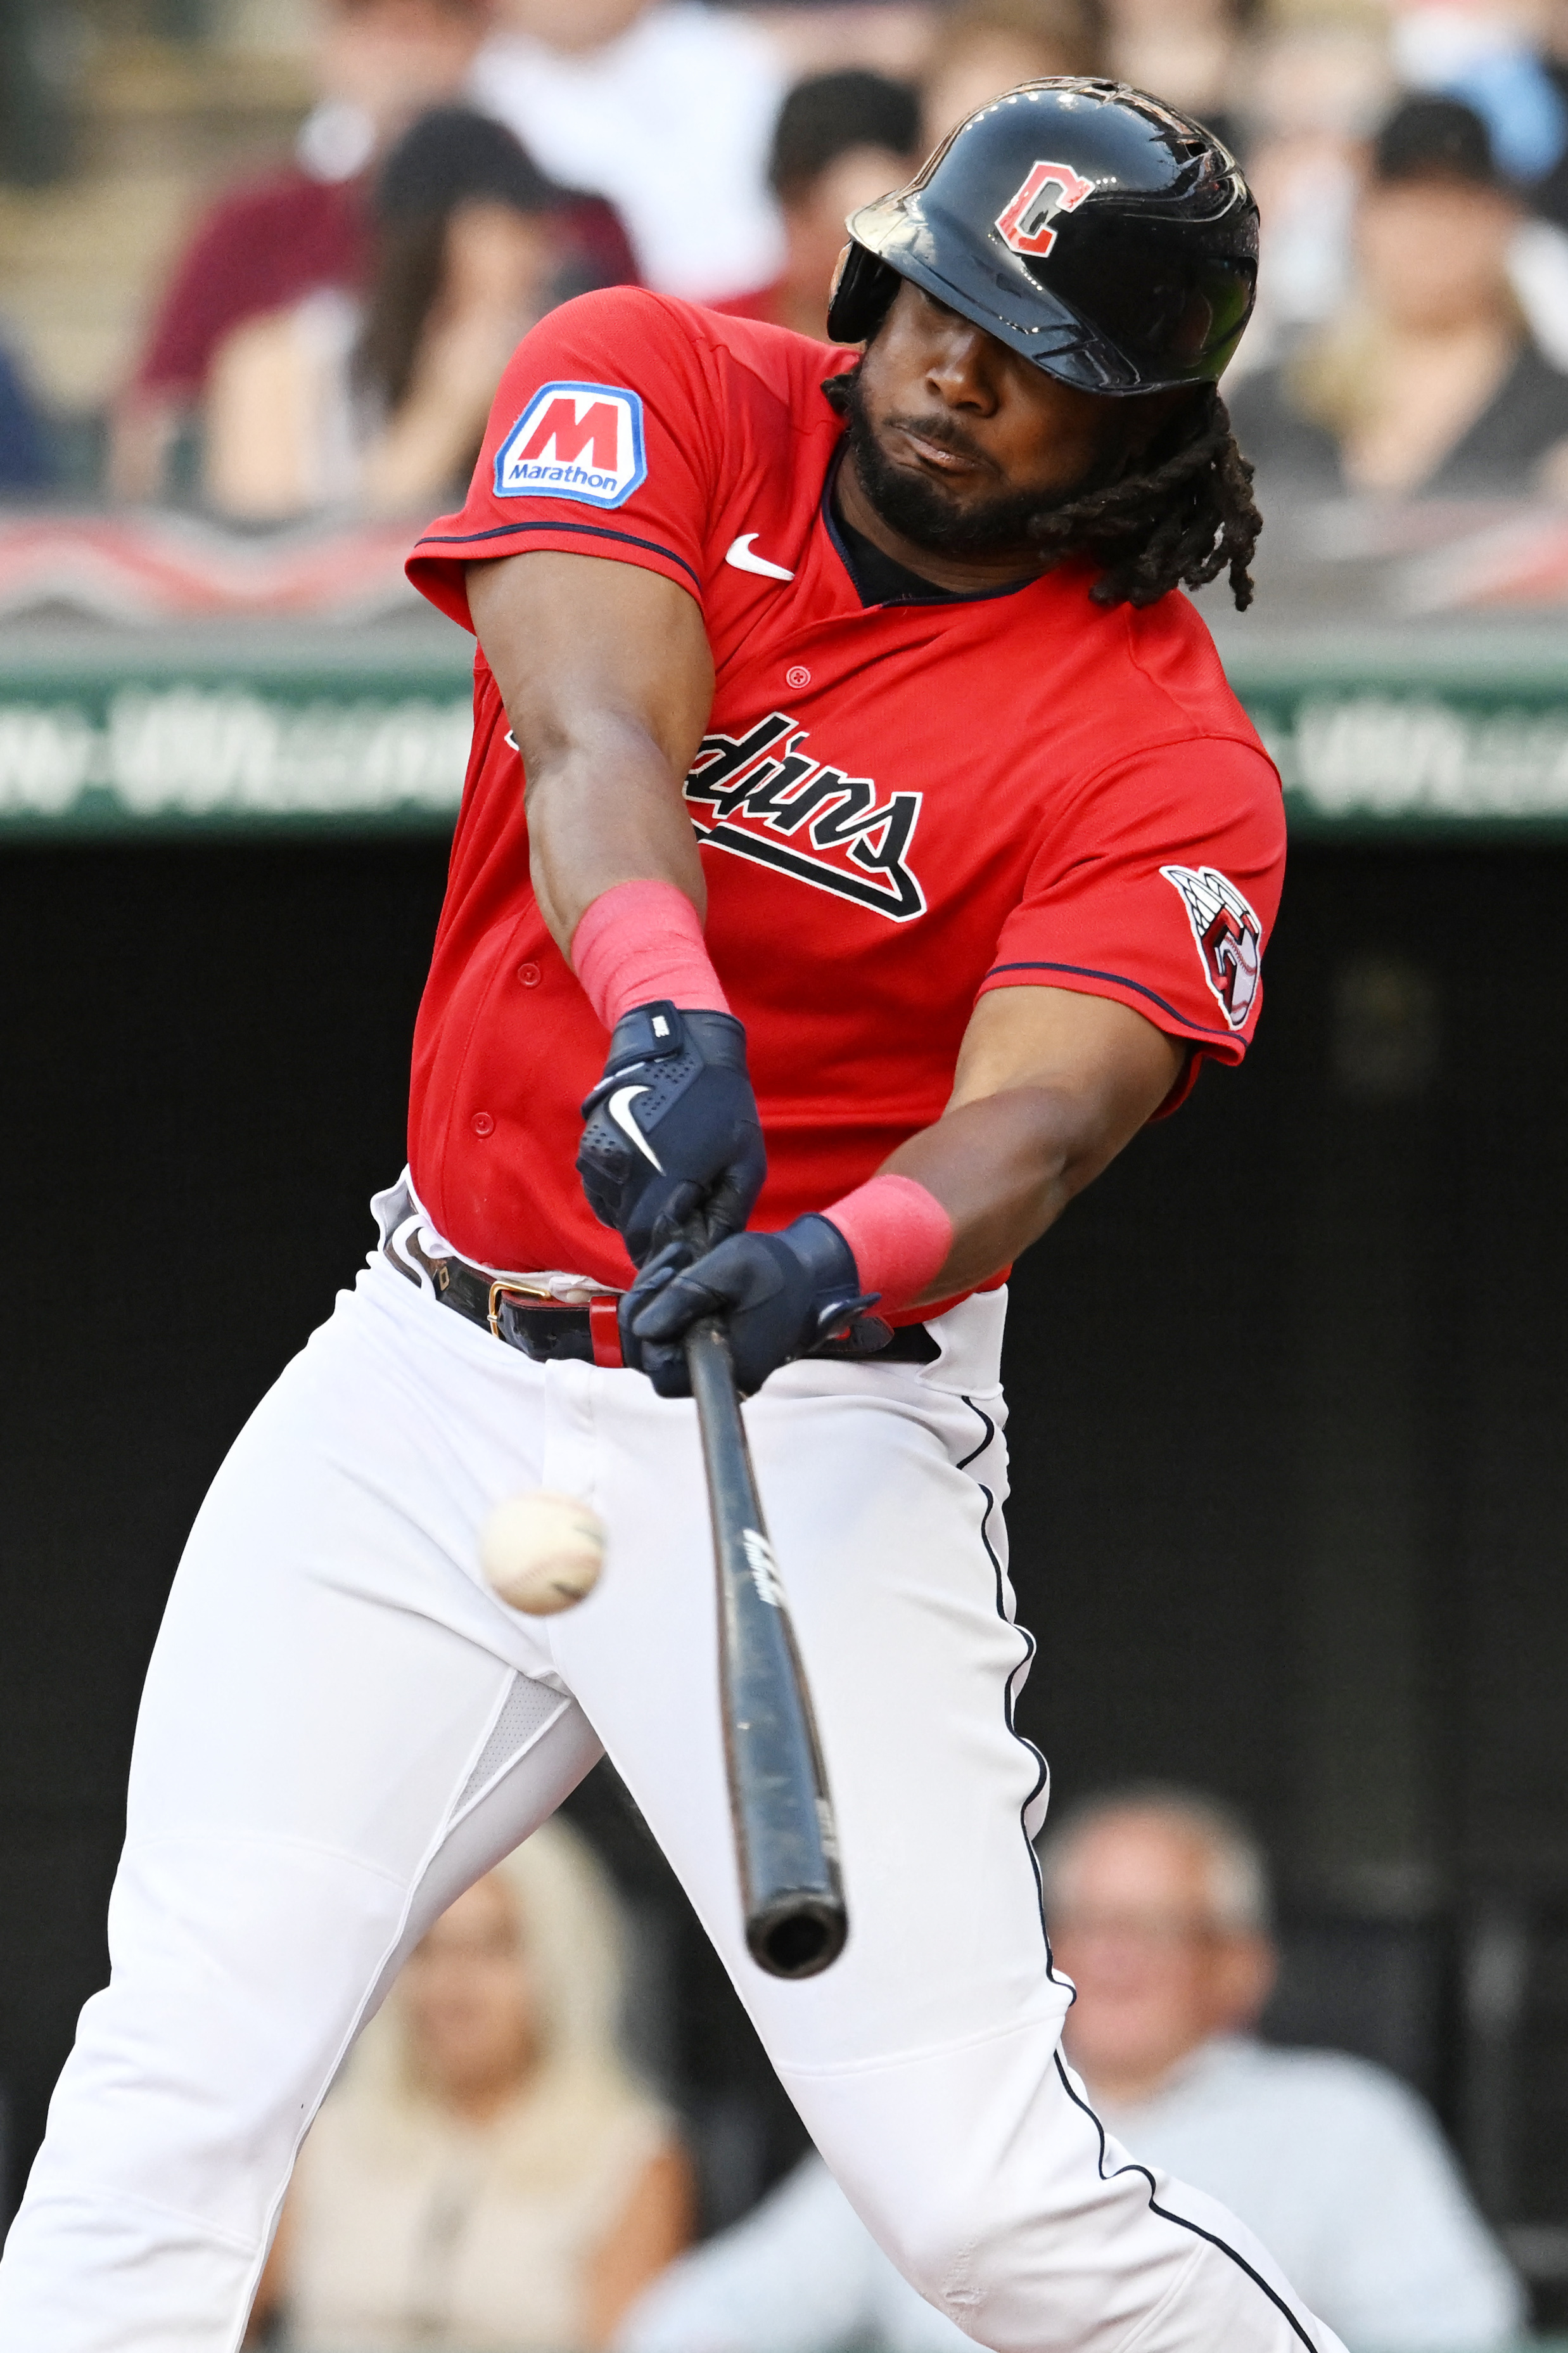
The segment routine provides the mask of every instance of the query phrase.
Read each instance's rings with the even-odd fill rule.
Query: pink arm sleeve
[[[905,1176],[882,1172],[821,1213],[835,1226],[851,1249],[862,1291],[879,1293],[883,1307],[895,1311],[906,1305],[934,1281],[952,1250],[954,1230],[948,1212],[923,1185]]]
[[[686,894],[668,881],[647,879],[620,882],[594,900],[580,919],[571,940],[571,959],[575,975],[606,1029],[613,1029],[623,1014],[635,1006],[664,998],[683,1009],[730,1012],[729,1005],[707,952],[700,919]]]

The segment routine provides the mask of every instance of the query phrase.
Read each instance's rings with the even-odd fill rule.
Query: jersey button
[[[495,1123],[491,1114],[485,1111],[479,1111],[472,1116],[472,1127],[475,1134],[481,1138],[489,1136],[493,1131]]]
[[[517,967],[517,977],[520,983],[526,987],[532,987],[539,985],[542,976],[540,967],[536,962],[525,961]]]

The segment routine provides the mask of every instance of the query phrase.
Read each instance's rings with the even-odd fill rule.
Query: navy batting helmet
[[[1166,390],[1218,378],[1233,353],[1254,305],[1258,245],[1258,207],[1235,158],[1203,127],[1129,86],[1093,78],[1063,78],[1028,82],[986,104],[954,131],[907,189],[857,210],[847,223],[852,238],[833,294],[827,326],[835,341],[859,342],[874,332],[904,277],[1061,381],[1089,393],[1116,396]]]

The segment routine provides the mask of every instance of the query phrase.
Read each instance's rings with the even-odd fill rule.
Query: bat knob
[[[847,1940],[847,1922],[844,1905],[829,1895],[814,1891],[782,1895],[747,1919],[746,1936],[752,1957],[769,1975],[788,1979],[804,1979],[826,1969],[837,1957]]]

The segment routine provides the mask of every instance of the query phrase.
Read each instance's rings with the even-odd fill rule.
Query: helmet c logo
[[[1093,193],[1096,184],[1061,163],[1036,162],[1027,176],[996,220],[995,227],[1011,250],[1037,259],[1049,254],[1057,239],[1057,231],[1050,224],[1058,215],[1074,211]]]

